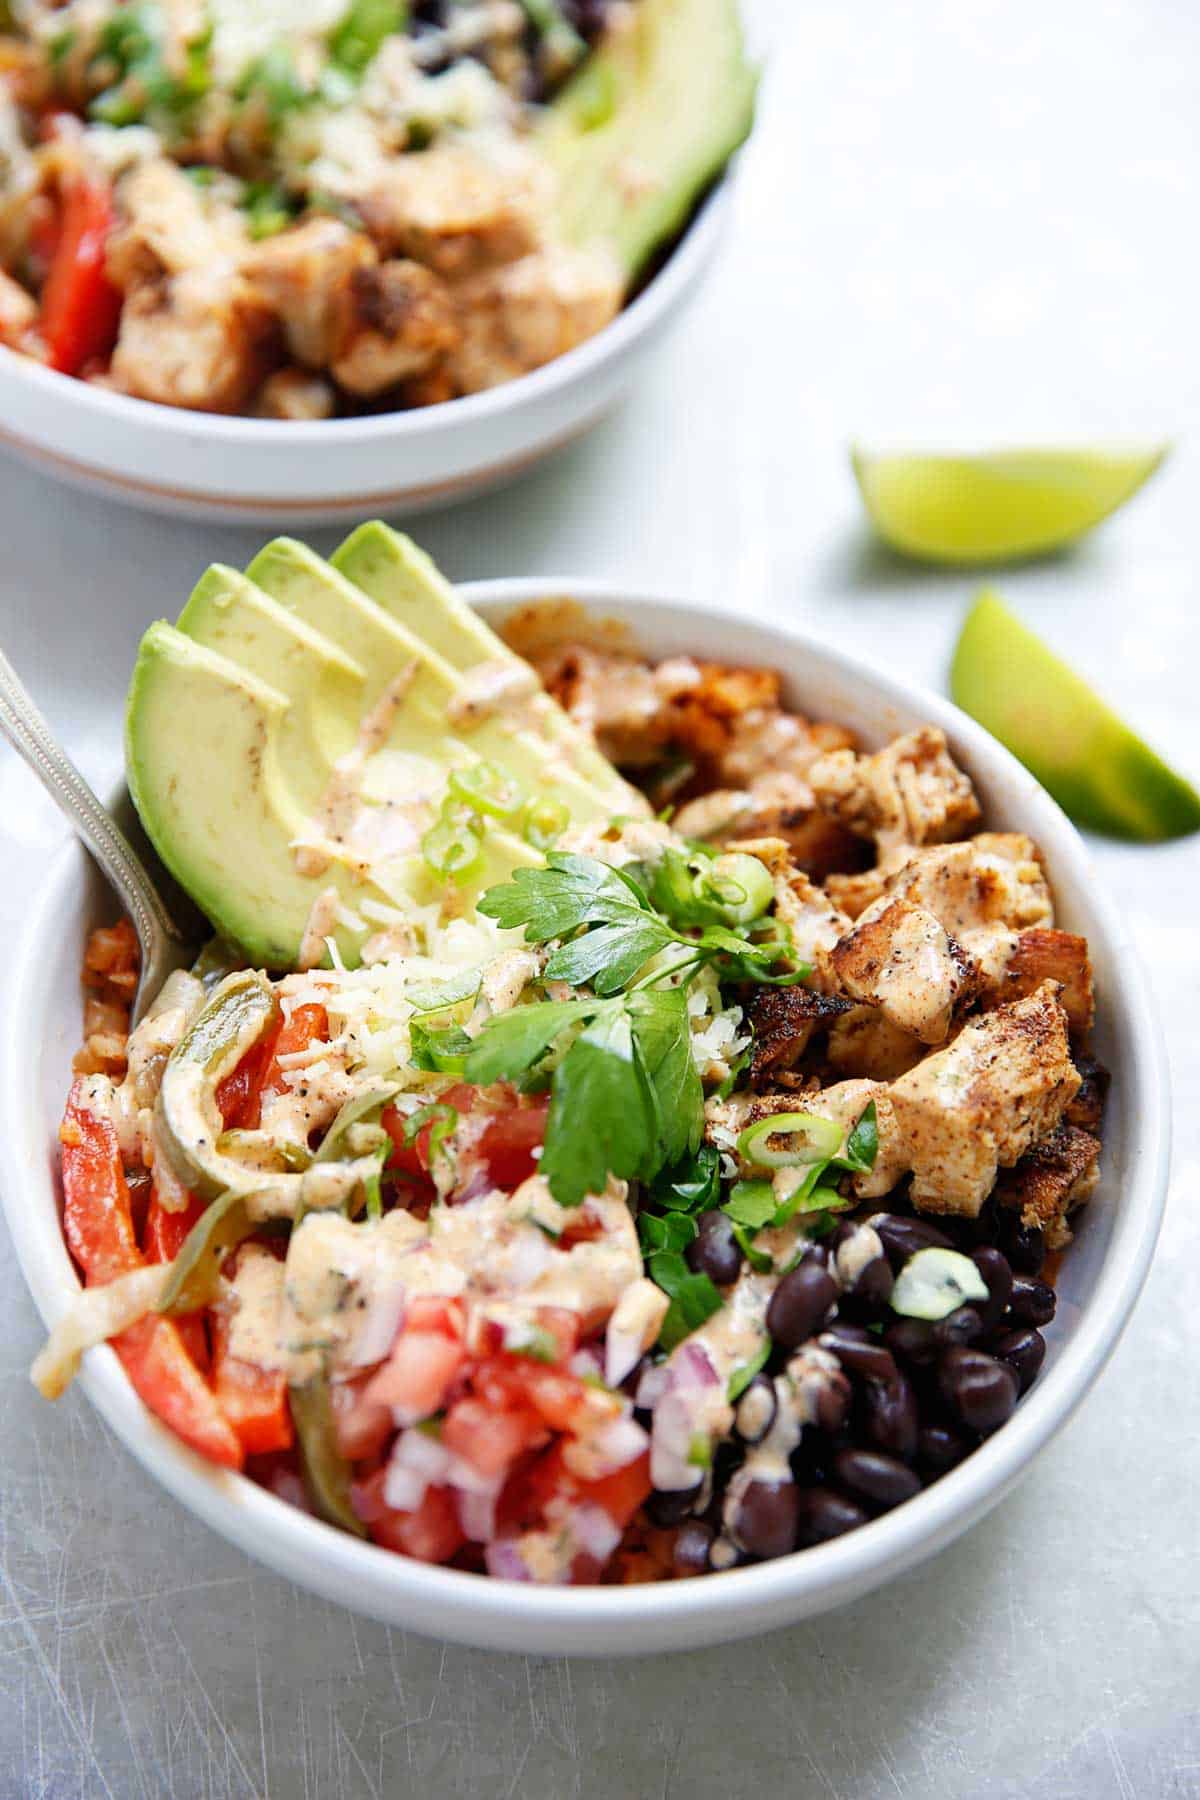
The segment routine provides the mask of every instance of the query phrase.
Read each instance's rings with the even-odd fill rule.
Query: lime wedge
[[[1138,450],[1031,450],[969,455],[872,454],[854,447],[851,460],[868,514],[879,535],[897,552],[922,560],[965,565],[1030,557],[1068,545],[1117,509],[1156,471],[1167,453],[1167,446]]]
[[[1102,833],[1144,841],[1160,841],[1200,830],[1200,794],[1137,736],[1076,673],[1018,620],[995,594],[985,591],[978,597],[965,620],[951,667],[951,692],[955,702],[1002,742],[1035,776],[1077,823]]]

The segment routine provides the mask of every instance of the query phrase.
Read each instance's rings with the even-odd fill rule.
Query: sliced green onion
[[[769,872],[758,858],[744,853],[730,853],[717,858],[696,882],[697,893],[713,902],[730,924],[748,924],[759,918],[768,911],[775,898],[773,882]]]
[[[712,1459],[712,1445],[710,1440],[704,1433],[697,1433],[692,1436],[686,1461],[690,1465],[702,1468],[711,1467]]]
[[[454,769],[449,776],[449,793],[473,811],[504,820],[513,818],[521,808],[521,797],[518,789],[491,763],[483,761],[464,769]]]
[[[422,1132],[428,1127],[430,1132],[429,1147],[429,1159],[431,1164],[443,1150],[445,1141],[457,1128],[459,1117],[457,1110],[445,1102],[436,1102],[418,1109],[406,1119],[403,1132],[403,1142],[406,1147],[413,1146]]]
[[[735,1368],[730,1377],[727,1388],[727,1400],[730,1405],[734,1405],[770,1358],[772,1342],[769,1336],[765,1336],[759,1348],[747,1362]]]
[[[802,1112],[784,1112],[757,1121],[742,1132],[737,1141],[737,1152],[744,1161],[755,1166],[780,1168],[825,1161],[835,1155],[842,1142],[843,1129],[837,1122],[821,1116]],[[779,1136],[798,1137],[800,1141],[782,1149],[771,1148],[767,1140]]]
[[[421,841],[421,849],[426,864],[435,875],[454,882],[461,881],[476,870],[482,862],[483,843],[480,832],[456,819],[443,817],[426,832]]]
[[[902,1316],[932,1322],[945,1318],[967,1301],[987,1301],[990,1292],[978,1268],[968,1256],[950,1249],[931,1247],[916,1252],[906,1261],[896,1278],[890,1299],[891,1310]]]
[[[548,798],[530,799],[521,812],[521,830],[525,841],[541,852],[551,848],[570,822],[570,817],[566,807],[560,802]]]
[[[738,1223],[732,1223],[732,1234],[749,1266],[757,1273],[763,1274],[770,1273],[774,1267],[773,1259],[770,1254],[754,1246],[752,1229]]]

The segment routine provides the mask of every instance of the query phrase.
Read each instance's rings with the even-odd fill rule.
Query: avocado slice
[[[348,907],[368,894],[385,903],[389,896],[369,881],[361,883],[334,846],[327,846],[330,864],[318,879],[298,874],[290,845],[307,828],[307,813],[294,799],[296,740],[282,753],[289,702],[284,694],[233,662],[160,621],[151,625],[142,639],[128,697],[126,724],[126,764],[130,792],[145,828],[163,862],[214,925],[262,967],[293,965],[310,912],[319,895],[332,886]],[[330,929],[344,957],[354,962],[361,939],[341,924]]]
[[[653,252],[681,230],[698,198],[749,134],[753,122],[757,76],[746,56],[737,0],[643,0],[609,30],[579,71],[552,102],[537,130],[535,141],[557,175],[556,221],[561,238],[576,245],[600,244],[609,247],[629,281],[637,275]]]
[[[413,631],[461,674],[487,665],[523,671],[526,665],[460,597],[427,555],[408,538],[377,520],[360,526],[331,556],[332,565],[392,618]],[[527,729],[554,745],[565,764],[598,791],[603,812],[640,816],[648,811],[643,795],[626,783],[586,734],[547,694],[532,694],[525,716]],[[575,818],[588,816],[573,807]]]
[[[952,664],[951,691],[954,700],[1021,760],[1076,822],[1099,832],[1149,843],[1200,831],[1200,793],[1168,766],[1080,677],[1014,615],[994,593],[980,594],[964,622]]]
[[[457,630],[461,657],[483,654],[462,670],[302,545],[279,539],[256,558],[248,575],[216,564],[203,576],[174,628],[161,620],[145,633],[128,697],[127,763],[131,795],[162,860],[218,928],[259,966],[286,968],[330,936],[347,967],[357,963],[377,905],[417,920],[429,906],[465,907],[486,887],[541,859],[512,822],[482,817],[480,862],[453,888],[431,870],[421,840],[436,818],[452,771],[493,762],[526,797],[560,803],[578,822],[609,818],[634,795],[589,745],[604,785],[587,780],[559,742],[581,736],[512,653],[498,647],[526,686],[508,692],[504,709],[478,704],[471,669],[493,670],[495,641],[484,626],[473,640],[470,615],[453,594],[441,635],[449,647]]]

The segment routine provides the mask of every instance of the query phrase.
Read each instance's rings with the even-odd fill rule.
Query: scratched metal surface
[[[1134,923],[1163,1005],[1175,1071],[1178,1135],[1172,1202],[1158,1263],[1139,1313],[1095,1394],[1002,1511],[921,1572],[825,1621],[734,1648],[633,1665],[526,1661],[458,1650],[363,1623],[257,1570],[154,1489],[76,1396],[45,1407],[24,1379],[40,1330],[9,1253],[2,1267],[0,1795],[358,1800],[366,1796],[681,1797],[795,1793],[839,1800],[1183,1800],[1200,1794],[1200,1413],[1198,992],[1194,845],[1155,851],[1104,849],[1100,863]],[[939,437],[1170,433],[1186,441],[1139,504],[1078,555],[1004,577],[1006,591],[1181,757],[1200,765],[1194,687],[1200,652],[1194,547],[1200,456],[1200,271],[1195,248],[1200,13],[1176,0],[910,0],[905,6],[784,0],[766,12],[779,40],[760,137],[747,161],[735,241],[722,271],[638,396],[590,440],[518,489],[422,525],[419,533],[457,576],[561,570],[618,573],[839,629],[877,660],[939,682],[967,584],[956,577],[915,577],[865,547],[843,458],[848,435],[873,431]],[[150,616],[175,609],[203,563],[249,555],[247,534],[146,521],[58,491],[0,461],[0,606],[5,644],[97,780],[116,770],[116,705],[137,633]],[[0,760],[5,916],[16,918],[59,828],[21,771]]]

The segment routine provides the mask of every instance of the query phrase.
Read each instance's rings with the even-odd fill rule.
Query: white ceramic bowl
[[[62,480],[150,510],[201,519],[263,523],[278,528],[429,510],[510,480],[592,427],[631,386],[653,348],[695,291],[715,255],[729,215],[729,176],[707,198],[665,264],[614,321],[590,340],[531,374],[479,394],[421,409],[310,423],[267,421],[181,410],[123,396],[60,374],[0,346],[0,445]]]
[[[573,593],[605,615],[625,618],[650,654],[687,652],[781,669],[790,702],[806,713],[846,723],[870,745],[925,722],[940,725],[979,789],[989,827],[1027,830],[1045,853],[1062,923],[1090,940],[1100,999],[1096,1053],[1116,1073],[1105,1126],[1104,1174],[1060,1270],[1058,1311],[1042,1376],[1009,1423],[957,1469],[907,1504],[839,1540],[767,1564],[662,1585],[541,1589],[423,1565],[345,1536],[193,1454],[143,1408],[106,1345],[89,1353],[82,1379],[90,1397],[130,1450],[173,1494],[225,1536],[304,1587],[393,1625],[482,1646],[532,1653],[625,1654],[699,1646],[784,1625],[856,1598],[944,1546],[998,1503],[1095,1381],[1130,1314],[1152,1255],[1165,1195],[1169,1141],[1168,1082],[1160,1036],[1125,925],[1101,893],[1086,848],[1054,802],[998,744],[945,700],[861,667],[854,652],[734,616],[568,580],[486,583],[463,590],[493,620],[511,606],[545,594]],[[0,1121],[7,1215],[26,1277],[47,1324],[56,1320],[78,1286],[59,1231],[55,1136],[80,1030],[79,964],[87,930],[112,905],[83,851],[71,844],[59,854],[20,941],[0,1063]]]

